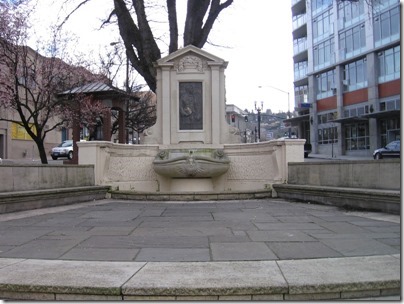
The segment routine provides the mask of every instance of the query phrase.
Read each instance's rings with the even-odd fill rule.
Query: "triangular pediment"
[[[213,64],[220,65],[227,65],[227,62],[220,58],[214,55],[192,45],[189,45],[176,51],[172,53],[167,56],[162,58],[157,61],[157,65],[169,65],[179,61],[180,60],[184,60],[184,58],[189,58],[189,62],[193,60],[193,58],[198,58],[197,61],[204,61],[209,62]]]

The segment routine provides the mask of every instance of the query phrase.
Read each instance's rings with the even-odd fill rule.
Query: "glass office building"
[[[299,130],[299,137],[304,138],[312,144],[312,153],[331,155],[371,156],[374,150],[394,140],[400,139],[400,116],[401,94],[400,67],[400,34],[401,8],[399,0],[362,0],[352,1],[330,0],[292,0],[292,20],[293,24],[295,109],[299,116],[289,119],[290,123]]]

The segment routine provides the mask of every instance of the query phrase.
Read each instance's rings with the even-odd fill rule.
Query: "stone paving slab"
[[[371,213],[368,218],[365,212],[346,212],[335,207],[292,202],[281,199],[272,199],[211,202],[157,202],[123,201],[110,199],[70,206],[50,208],[44,210],[0,215],[0,257],[85,260],[136,261],[169,261],[173,262],[192,261],[231,261],[295,259],[347,256],[391,254],[399,253],[401,246],[399,216]]]
[[[244,242],[238,243],[232,242],[234,243],[211,243],[210,246],[212,254],[212,259],[215,261],[236,261],[249,260],[253,261],[262,260],[274,260],[279,259],[274,253],[266,244],[258,242]]]
[[[206,262],[211,260],[209,248],[142,248],[134,260],[139,261],[145,261],[168,262],[176,261],[185,262],[196,262],[201,261]]]
[[[0,298],[50,300],[231,300],[309,300],[398,296],[400,292],[400,260],[401,231],[399,215],[345,211],[332,206],[307,204],[267,198],[258,200],[209,202],[153,202],[109,200],[0,215]]]

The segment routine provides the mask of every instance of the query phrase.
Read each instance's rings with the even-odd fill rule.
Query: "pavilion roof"
[[[111,85],[103,83],[104,82],[94,82],[92,83],[86,84],[82,86],[76,87],[65,91],[58,94],[60,96],[75,94],[91,94],[112,95],[110,94],[117,95],[126,96],[130,95],[130,94],[126,92]]]

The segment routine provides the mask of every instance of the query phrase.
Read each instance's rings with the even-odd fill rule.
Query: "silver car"
[[[71,140],[66,140],[56,147],[52,148],[51,153],[50,153],[53,160],[57,160],[60,157],[66,157],[70,160],[73,159],[73,141]]]

